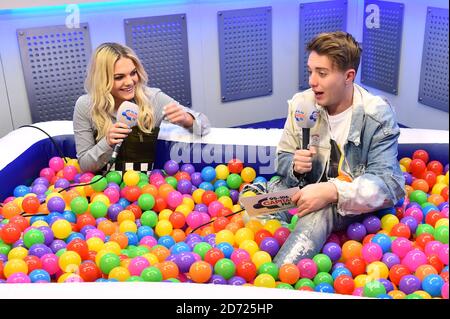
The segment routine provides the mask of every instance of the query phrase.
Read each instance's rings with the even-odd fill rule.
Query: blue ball
[[[203,168],[201,172],[201,176],[204,181],[209,182],[213,181],[216,177],[216,173],[215,169],[211,166],[207,166]]]
[[[75,214],[71,211],[65,211],[62,213],[62,217],[68,221],[72,223],[76,223],[77,219]]]
[[[377,211],[376,214],[380,219],[384,216],[390,214],[396,215],[396,212],[394,207],[391,207],[387,208]]]
[[[13,194],[13,196],[16,197],[22,197],[31,192],[30,187],[29,187],[25,185],[19,185],[14,189]]]
[[[129,201],[122,197],[122,199],[121,197],[117,203],[121,205],[124,209],[125,208],[129,205],[130,205],[130,202]]]
[[[226,242],[222,242],[218,244],[217,245],[216,247],[221,250],[224,254],[225,258],[230,258],[232,253],[234,250],[233,246],[230,244]]]
[[[176,243],[172,236],[166,235],[164,235],[166,236],[161,236],[158,240],[158,244],[170,249]]]
[[[199,185],[199,188],[206,190],[204,191],[211,190],[209,191],[214,191],[214,186],[209,182],[205,182],[207,181],[203,182]]]
[[[128,245],[132,245],[134,246],[138,245],[139,239],[137,234],[132,232],[125,232],[124,234],[127,236],[128,240]]]
[[[382,249],[383,253],[389,252],[390,251],[392,242],[390,237],[388,235],[382,234],[376,234],[376,235],[372,237],[371,242],[379,245]]]
[[[214,189],[216,190],[218,188],[222,186],[226,186],[227,188],[227,184],[225,180],[217,180],[214,184]]]
[[[428,293],[433,297],[440,297],[441,295],[441,289],[445,282],[441,276],[434,274],[432,274],[425,277],[422,282],[422,289]]]
[[[189,246],[189,245],[184,242],[181,242],[177,243],[170,248],[172,254],[176,255],[181,253],[184,252],[190,252],[191,250]]]
[[[42,269],[36,269],[31,272],[30,272],[29,276],[32,283],[38,282],[50,282],[51,280],[50,276],[48,272]]]
[[[152,228],[149,226],[147,226],[143,225],[145,226],[140,226],[137,231],[137,233],[139,240],[146,236],[154,236],[154,232]]]
[[[266,178],[262,176],[259,176],[255,178],[253,182],[254,183],[267,183],[267,179]]]
[[[82,234],[78,232],[72,232],[65,240],[66,243],[70,243],[73,240],[77,238],[79,238],[83,240],[85,240],[85,236]]]
[[[381,294],[377,296],[377,298],[382,299],[393,299],[393,297],[387,294]]]
[[[335,292],[333,287],[328,283],[324,282],[323,282],[315,286],[314,290],[318,292],[329,293],[333,293]]]
[[[341,275],[347,275],[351,277],[352,277],[352,274],[347,268],[343,267],[339,267],[341,268],[337,268],[331,273],[332,277],[334,280]]]

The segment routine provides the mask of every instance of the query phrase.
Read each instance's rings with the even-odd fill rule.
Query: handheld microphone
[[[124,101],[118,108],[116,117],[116,121],[126,124],[131,128],[137,124],[137,120],[139,108],[139,106],[134,103],[128,101]],[[110,164],[112,164],[116,161],[122,142],[120,142],[114,146],[114,149],[110,160]]]
[[[297,100],[293,101],[296,105],[295,116],[295,120],[298,127],[302,129],[302,149],[308,149],[310,141],[310,128],[314,127],[316,123],[319,113],[315,105],[314,101],[307,101],[303,98],[297,98]]]

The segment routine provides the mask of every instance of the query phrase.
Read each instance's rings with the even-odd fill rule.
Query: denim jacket
[[[328,178],[337,188],[338,196],[337,211],[342,215],[350,215],[371,212],[384,208],[394,206],[399,200],[405,196],[404,187],[405,182],[397,159],[398,151],[398,139],[400,132],[393,109],[386,100],[381,97],[372,95],[358,85],[354,84],[352,116],[348,138],[344,146],[344,162],[341,169],[353,180],[349,182],[334,178]],[[316,124],[310,131],[310,145],[316,147],[318,153],[313,157],[312,171],[297,178],[293,170],[293,154],[298,147],[302,147],[302,130],[296,125],[294,116],[296,105],[304,99],[315,103],[314,93],[310,89],[295,95],[288,101],[289,107],[288,115],[280,141],[277,147],[277,173],[283,177],[285,184],[289,187],[319,182],[330,158],[330,133],[326,109],[316,104],[319,114]]]

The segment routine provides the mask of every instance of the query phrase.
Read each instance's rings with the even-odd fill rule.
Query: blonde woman
[[[192,132],[203,135],[209,133],[210,125],[206,116],[182,106],[159,89],[147,87],[147,74],[135,53],[128,47],[115,43],[104,43],[97,48],[92,57],[88,70],[85,86],[87,94],[82,96],[77,100],[74,111],[73,122],[77,156],[82,171],[90,171],[94,172],[102,170],[111,158],[115,144],[122,143],[114,169],[120,171],[131,169],[139,171],[148,171],[152,169],[155,158],[156,143],[160,124],[164,120],[188,129]],[[123,101],[131,101],[139,106],[137,125],[131,129],[126,124],[116,121],[117,110]]]

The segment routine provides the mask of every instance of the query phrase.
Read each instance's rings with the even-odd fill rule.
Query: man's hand
[[[324,183],[310,184],[299,190],[291,199],[293,203],[296,203],[298,210],[297,216],[301,217],[312,212],[319,210],[332,203],[337,202],[338,197],[337,190],[334,184],[329,182]]]
[[[315,147],[311,147],[310,149],[296,150],[294,154],[293,161],[293,167],[294,171],[300,174],[304,174],[310,172],[312,169],[312,165],[313,157],[316,153],[316,151]]]
[[[131,131],[131,129],[125,124],[120,122],[116,122],[111,127],[108,132],[106,137],[107,141],[108,144],[112,147],[117,144],[123,141],[128,135]]]
[[[193,123],[193,117],[189,114],[183,110],[184,109],[177,104],[178,103],[172,102],[165,106],[164,107],[164,113],[166,118],[170,123],[174,124],[188,128],[192,127]]]

